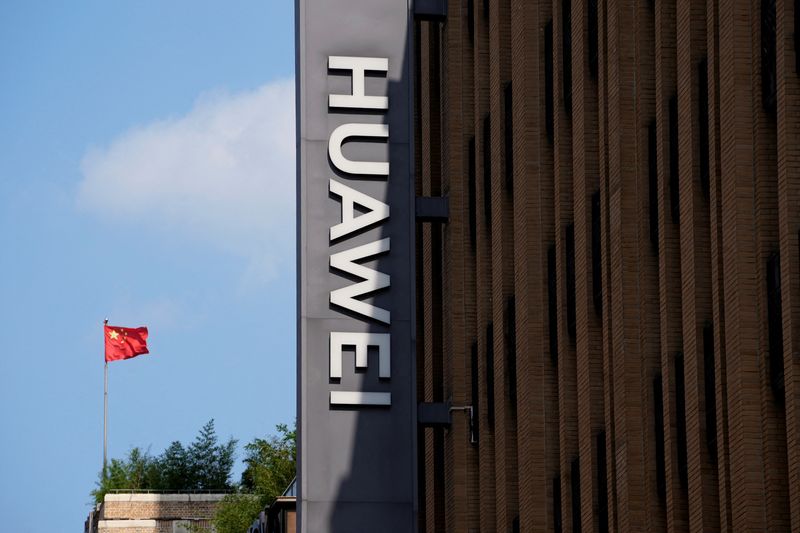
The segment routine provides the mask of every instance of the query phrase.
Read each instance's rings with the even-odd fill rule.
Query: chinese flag
[[[148,331],[146,327],[130,328],[104,325],[105,349],[105,362],[128,359],[141,354],[145,354],[149,353],[147,346]]]

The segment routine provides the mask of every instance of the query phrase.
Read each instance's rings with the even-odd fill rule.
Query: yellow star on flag
[[[114,330],[111,330],[109,333],[110,338],[113,340],[117,340],[119,336],[118,332]]]

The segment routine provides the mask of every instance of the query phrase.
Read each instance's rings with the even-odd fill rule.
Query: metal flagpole
[[[105,361],[104,370],[104,417],[103,440],[103,476],[105,479],[107,464],[107,438],[108,404],[108,366],[107,361]],[[107,325],[108,319],[104,319],[104,326]],[[104,328],[104,342],[105,340],[105,326]]]

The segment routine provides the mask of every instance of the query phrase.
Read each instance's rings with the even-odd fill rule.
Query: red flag
[[[149,353],[147,346],[148,331],[146,327],[130,328],[104,325],[105,349],[105,362],[127,359],[141,354],[145,354]]]

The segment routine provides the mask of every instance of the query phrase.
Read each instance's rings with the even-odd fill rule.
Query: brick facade
[[[452,428],[419,430],[420,532],[691,532],[800,531],[800,223],[800,24],[795,0],[449,0],[447,20],[416,22],[416,194],[449,196],[450,216],[446,223],[417,225],[418,399],[476,407],[479,444],[470,445],[467,419],[454,412]]]
[[[90,533],[183,533],[185,524],[209,528],[220,501],[224,498],[225,494],[169,494],[126,493],[122,494],[106,494],[103,502],[90,516],[86,523],[85,532]]]
[[[219,494],[107,494],[104,501],[104,518],[109,519],[168,519],[172,520],[185,518],[198,519],[212,519],[219,503],[224,496]]]

